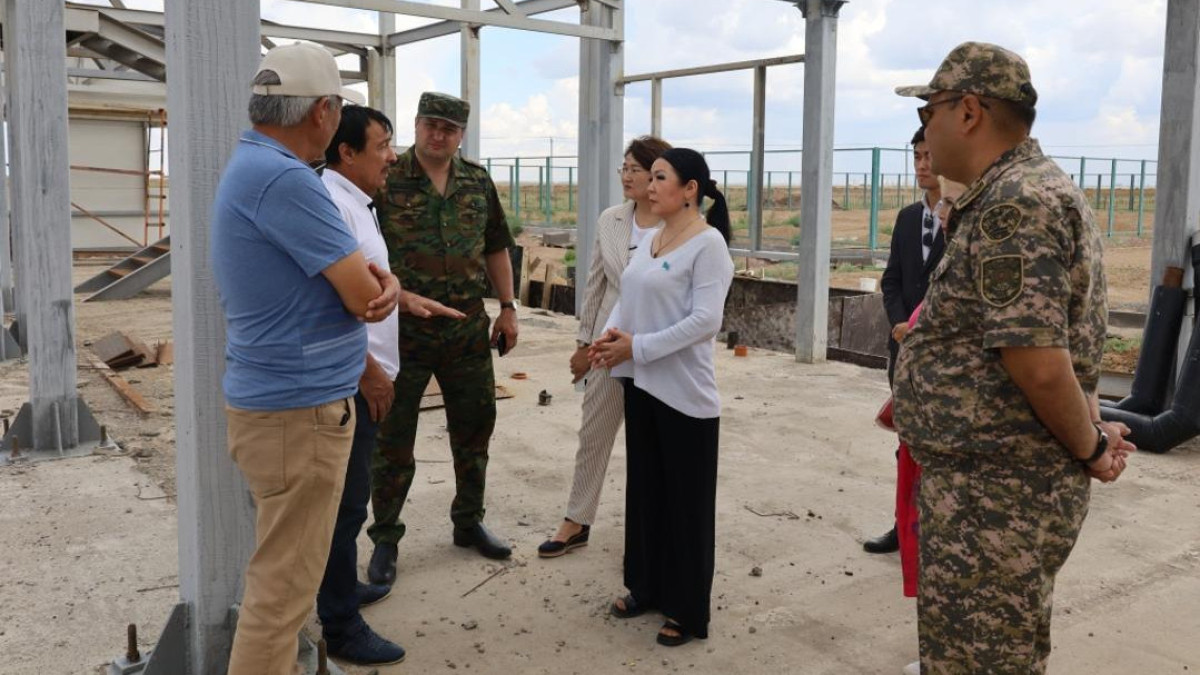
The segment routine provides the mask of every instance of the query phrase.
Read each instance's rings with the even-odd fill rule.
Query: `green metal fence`
[[[829,197],[834,204],[833,241],[834,247],[886,248],[897,209],[920,199],[921,191],[912,172],[911,148],[835,148],[833,191]],[[1108,236],[1146,236],[1150,230],[1155,203],[1156,162],[1152,160],[1052,156],[1084,191],[1100,225]],[[578,170],[575,156],[495,157],[483,160],[496,183],[510,220],[519,224],[574,228]],[[793,248],[799,226],[800,150],[768,150],[764,174],[763,249],[784,252]],[[734,224],[734,245],[745,247],[751,240],[747,221],[746,188],[749,178],[749,153],[744,151],[706,151],[713,176],[726,195]]]

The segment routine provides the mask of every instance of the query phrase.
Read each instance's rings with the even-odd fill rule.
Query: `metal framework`
[[[800,63],[804,62],[804,55],[787,56],[646,73],[621,78],[621,84],[649,81],[652,88],[651,121],[651,134],[662,137],[662,80],[745,70],[754,70],[752,138],[749,179],[747,190],[748,223],[751,242],[750,250],[731,249],[731,254],[756,256],[762,247],[763,177],[764,179],[766,72],[768,67]]]
[[[242,479],[226,453],[220,382],[224,338],[221,314],[208,260],[209,236],[207,213],[215,193],[216,179],[233,149],[249,95],[246,86],[259,62],[262,36],[281,29],[262,25],[258,0],[167,0],[165,38],[168,67],[168,106],[173,130],[171,164],[173,217],[174,314],[181,600],[145,670],[149,675],[211,675],[224,672],[233,629],[230,611],[242,591],[240,572],[253,546],[252,506]],[[620,147],[622,97],[616,81],[620,71],[623,34],[623,0],[533,0],[500,3],[500,8],[480,12],[478,0],[462,0],[462,9],[391,0],[332,0],[323,4],[381,11],[379,35],[336,35],[341,41],[353,37],[360,44],[348,45],[319,30],[307,33],[308,40],[366,49],[365,77],[371,89],[371,101],[395,118],[395,46],[458,32],[463,41],[463,95],[479,111],[479,29],[496,26],[581,37],[580,134],[581,173],[590,172],[591,182],[580,191],[581,232],[590,232],[599,206],[619,199],[618,185],[609,170]],[[416,31],[394,32],[394,13],[442,20]],[[529,18],[533,14],[575,6],[581,9],[580,24]],[[477,153],[478,133],[468,132],[467,154]]]

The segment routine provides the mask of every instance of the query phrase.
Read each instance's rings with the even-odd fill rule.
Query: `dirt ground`
[[[886,529],[893,503],[895,438],[870,424],[888,389],[883,372],[836,363],[799,365],[789,355],[753,350],[746,359],[720,348],[716,362],[723,400],[714,615],[710,639],[672,650],[654,645],[657,616],[618,622],[605,612],[621,588],[624,449],[618,440],[591,546],[558,560],[539,560],[535,550],[561,519],[570,482],[582,396],[568,382],[566,366],[576,326],[574,319],[529,309],[522,311],[520,345],[496,364],[497,379],[517,395],[501,402],[490,464],[487,523],[515,544],[513,560],[498,564],[451,545],[448,513],[454,485],[441,410],[422,413],[418,437],[419,472],[405,514],[411,529],[401,547],[399,580],[390,599],[364,611],[370,624],[409,649],[408,661],[379,673],[599,674],[644,672],[701,673],[895,674],[917,654],[914,604],[901,596],[899,559],[862,553],[861,541]],[[95,674],[123,651],[125,624],[138,623],[142,648],[151,648],[178,594],[171,367],[126,371],[122,374],[157,407],[154,414],[138,417],[92,369],[80,370],[81,395],[122,446],[119,451],[57,461],[0,467],[0,675]],[[1139,455],[1118,484],[1096,487],[1084,534],[1057,584],[1052,672],[1062,675],[1178,673],[1200,668],[1200,614],[1194,610],[1200,587],[1200,444],[1159,455]],[[131,301],[76,305],[80,345],[118,328],[147,342],[171,336],[169,279]],[[0,410],[13,411],[28,395],[25,361],[0,363]],[[554,395],[550,406],[539,407],[536,394],[544,389]],[[363,566],[370,549],[365,535],[359,541]],[[97,270],[80,266],[77,279]]]

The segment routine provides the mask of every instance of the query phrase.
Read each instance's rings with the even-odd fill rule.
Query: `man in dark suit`
[[[924,190],[922,200],[906,207],[899,212],[892,235],[889,258],[881,283],[884,304],[890,326],[888,376],[891,384],[900,341],[907,334],[909,317],[925,296],[930,275],[941,259],[946,244],[937,213],[937,205],[941,198],[939,182],[931,169],[930,155],[921,127],[912,138],[914,168],[917,185]],[[871,553],[890,553],[899,549],[896,531],[894,527],[886,533],[864,543],[864,550]]]

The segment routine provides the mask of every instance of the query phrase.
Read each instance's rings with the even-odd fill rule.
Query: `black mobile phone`
[[[498,350],[498,355],[502,357],[506,355],[507,351],[507,342],[505,333],[500,333],[497,339],[497,341],[494,347]]]

